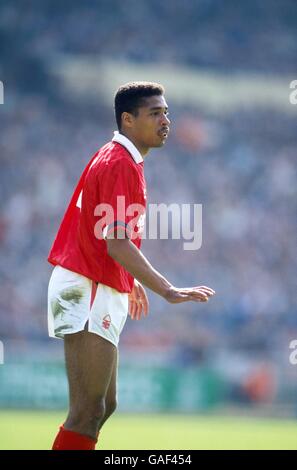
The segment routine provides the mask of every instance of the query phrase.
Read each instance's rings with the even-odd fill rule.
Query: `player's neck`
[[[130,135],[129,136],[129,132],[121,130],[120,133],[130,140],[135,146],[142,156],[144,158],[148,153],[150,149],[149,147],[141,145],[141,144],[134,136]]]

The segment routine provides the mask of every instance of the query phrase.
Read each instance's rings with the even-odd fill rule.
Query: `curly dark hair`
[[[116,120],[119,131],[121,130],[121,117],[123,112],[127,112],[137,116],[138,112],[138,108],[144,105],[144,99],[148,97],[155,96],[159,96],[164,94],[164,87],[160,84],[154,82],[138,81],[130,82],[120,86],[115,95],[115,99],[114,103],[115,113]]]

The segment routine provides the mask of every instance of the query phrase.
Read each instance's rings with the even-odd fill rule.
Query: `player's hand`
[[[147,317],[149,306],[149,302],[144,288],[140,282],[134,279],[134,285],[132,291],[128,296],[129,300],[129,308],[128,312],[132,320],[139,320],[142,314]]]
[[[214,290],[210,288],[205,286],[201,286],[188,288],[176,288],[172,286],[168,291],[165,296],[166,300],[171,303],[178,303],[190,301],[199,302],[206,302],[215,294]]]

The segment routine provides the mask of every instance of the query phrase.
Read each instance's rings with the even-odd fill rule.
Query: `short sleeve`
[[[102,224],[102,232],[103,238],[136,238],[138,230],[137,225],[139,218],[145,212],[145,208],[140,202],[139,194],[140,190],[140,181],[138,172],[128,161],[118,161],[113,164],[108,166],[101,176],[99,183],[100,204],[101,208],[100,212],[105,217],[104,224]]]

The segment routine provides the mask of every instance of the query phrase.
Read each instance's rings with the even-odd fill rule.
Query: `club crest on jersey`
[[[110,315],[106,315],[103,317],[102,324],[103,328],[107,330],[107,328],[108,330],[111,324],[111,319]]]

